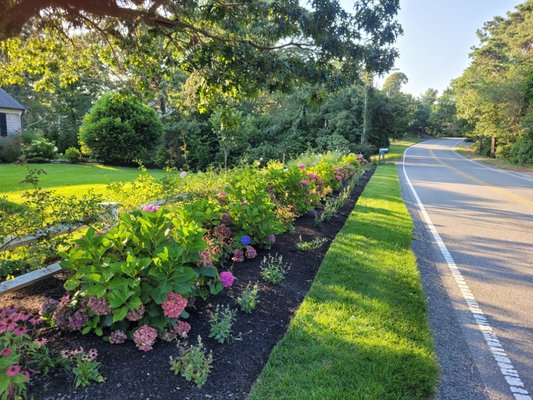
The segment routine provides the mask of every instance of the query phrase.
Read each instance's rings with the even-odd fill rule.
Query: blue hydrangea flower
[[[240,240],[243,245],[246,246],[250,245],[251,243],[251,237],[247,235],[243,235],[245,236],[241,236]]]

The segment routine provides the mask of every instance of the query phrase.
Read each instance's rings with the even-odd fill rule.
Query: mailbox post
[[[389,152],[389,149],[387,148],[379,148],[379,162],[384,161],[384,158],[385,154]]]

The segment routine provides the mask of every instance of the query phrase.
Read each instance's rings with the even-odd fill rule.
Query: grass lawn
[[[414,255],[410,248],[413,223],[401,196],[395,165],[381,165],[367,186],[355,209],[332,244],[304,301],[290,325],[286,336],[275,347],[268,362],[250,394],[249,400],[284,399],[324,399],[399,400],[428,399],[434,392],[438,375],[438,368],[426,314],[426,306]],[[394,146],[408,146],[400,143]]]
[[[28,168],[37,169],[44,169],[47,174],[39,176],[41,187],[54,190],[61,194],[66,195],[79,194],[92,189],[97,193],[105,193],[105,189],[106,185],[114,181],[132,181],[139,175],[140,171],[135,168],[117,167],[102,165],[55,164],[30,164]],[[10,201],[21,202],[21,195],[25,190],[32,187],[28,184],[20,184],[28,172],[27,167],[23,165],[7,164],[0,164],[0,195],[6,195]],[[150,170],[150,173],[157,177],[163,176],[166,173],[162,170]]]
[[[474,161],[484,163],[490,166],[513,171],[524,172],[533,172],[533,166],[519,166],[505,161],[500,159],[495,159],[478,154],[471,148],[467,146],[458,146],[455,150],[461,155]]]

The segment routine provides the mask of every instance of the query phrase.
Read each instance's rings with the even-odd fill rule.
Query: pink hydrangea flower
[[[253,246],[246,246],[246,249],[245,254],[246,258],[252,259],[256,257],[257,255],[257,253]]]
[[[298,168],[301,169],[305,169],[305,164],[301,163],[299,165],[298,163]]]
[[[244,253],[242,249],[235,249],[233,253],[233,255],[232,260],[235,262],[243,262],[244,260]]]
[[[226,271],[220,273],[220,280],[222,284],[225,288],[231,287],[233,284],[235,279],[234,275],[230,272]]]
[[[7,376],[9,377],[13,377],[17,375],[20,372],[21,368],[18,364],[16,364],[8,367],[7,372]]]
[[[187,299],[178,294],[170,292],[167,295],[167,299],[163,302],[161,306],[163,310],[165,316],[169,318],[178,318],[185,309],[188,303]]]
[[[199,251],[199,255],[201,260],[201,265],[204,266],[213,266],[213,263],[210,251],[208,250],[210,249],[206,249],[200,252]]]
[[[75,312],[68,318],[68,327],[73,330],[79,330],[83,329],[86,325],[89,319],[88,315],[84,309],[80,308]]]
[[[192,326],[188,323],[180,320],[174,325],[174,329],[178,336],[182,338],[186,337]]]
[[[144,315],[145,309],[143,304],[141,304],[138,308],[133,310],[129,310],[126,316],[126,317],[129,321],[134,322],[138,321],[142,319]]]
[[[302,179],[300,182],[300,184],[305,185],[303,186],[308,186],[310,185],[309,181],[305,180]]]
[[[160,208],[160,206],[156,205],[150,204],[143,207],[142,211],[149,212],[157,212]]]
[[[220,220],[222,223],[223,224],[229,226],[231,225],[232,221],[231,215],[227,213],[223,213],[221,216]]]
[[[127,336],[125,332],[121,330],[116,330],[111,333],[109,337],[109,343],[114,344],[122,344],[127,340]]]
[[[90,297],[88,300],[87,305],[92,311],[95,315],[100,316],[111,314],[113,310],[110,308],[107,299],[105,298]]]
[[[138,349],[145,352],[149,351],[153,349],[153,345],[157,338],[157,330],[147,325],[143,325],[143,326],[139,328],[133,332],[133,339]]]

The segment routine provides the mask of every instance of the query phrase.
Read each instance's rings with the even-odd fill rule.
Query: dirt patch
[[[46,334],[53,348],[72,348],[81,346],[98,349],[102,375],[107,379],[104,384],[94,384],[87,388],[75,390],[71,378],[61,370],[40,381],[33,382],[32,393],[36,399],[182,399],[244,399],[267,361],[273,347],[284,335],[289,323],[308,291],[331,242],[342,227],[373,172],[368,170],[362,177],[346,205],[331,220],[316,227],[312,216],[306,215],[296,220],[294,232],[279,235],[270,253],[279,253],[292,267],[284,281],[278,286],[267,285],[260,277],[259,263],[268,251],[259,251],[256,259],[233,265],[232,270],[237,279],[233,287],[206,301],[197,301],[189,321],[192,327],[188,341],[195,344],[197,336],[201,334],[204,345],[214,353],[213,369],[206,384],[199,389],[169,371],[169,357],[178,355],[176,344],[158,341],[151,352],[145,353],[138,351],[132,342],[119,346],[106,343],[94,336],[83,336],[77,333],[61,333],[50,329]],[[233,329],[233,340],[222,345],[207,337],[210,328],[208,320],[217,303],[235,307],[235,301],[248,282],[258,282],[260,287],[259,302],[252,314],[238,313]],[[63,293],[62,284],[65,278],[65,274],[59,274],[27,288],[0,297],[0,308],[13,305],[35,311],[45,297],[59,298]],[[301,237],[305,241],[326,237],[327,241],[321,248],[310,251],[299,251],[295,246]]]

